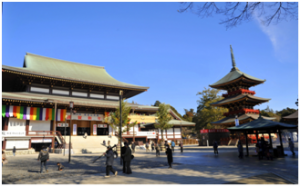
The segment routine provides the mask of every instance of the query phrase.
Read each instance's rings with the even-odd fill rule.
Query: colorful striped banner
[[[54,120],[54,116],[55,114],[54,109],[50,108],[44,108],[32,107],[20,106],[2,105],[2,117],[16,117],[17,119],[30,120]],[[57,121],[65,121],[66,113],[66,109],[57,109]]]

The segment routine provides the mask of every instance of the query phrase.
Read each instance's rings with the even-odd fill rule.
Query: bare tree
[[[195,5],[194,1],[189,3],[181,3],[182,8],[177,11],[181,13],[190,11],[198,16],[203,18],[211,16],[215,14],[223,14],[226,18],[219,23],[221,24],[225,24],[227,28],[235,27],[243,22],[251,20],[252,16],[257,16],[263,24],[268,26],[271,22],[276,23],[280,22],[282,20],[293,19],[298,20],[298,2],[273,2],[275,3],[267,2],[230,2],[224,3],[206,2],[202,2],[197,6],[197,10],[195,11]]]

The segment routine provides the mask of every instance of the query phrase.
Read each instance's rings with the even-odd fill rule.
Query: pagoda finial
[[[230,47],[231,53],[232,65],[234,69],[236,66],[235,60],[232,48],[231,44]]]

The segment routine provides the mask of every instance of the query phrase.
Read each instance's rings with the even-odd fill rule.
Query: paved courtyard
[[[155,152],[147,152],[138,149],[132,162],[132,175],[123,174],[119,159],[115,159],[114,168],[119,172],[117,177],[104,178],[105,172],[105,158],[100,159],[94,163],[91,162],[101,154],[73,154],[71,164],[68,163],[68,155],[64,156],[60,154],[50,154],[50,160],[48,164],[49,173],[39,174],[40,164],[37,160],[37,154],[32,155],[8,156],[9,163],[2,167],[2,183],[27,184],[227,184],[238,184],[242,183],[259,184],[298,184],[298,152],[296,152],[297,156],[293,157],[288,150],[285,151],[288,156],[281,158],[274,159],[274,161],[264,160],[259,161],[257,157],[252,156],[241,159],[237,157],[238,153],[236,147],[219,147],[219,156],[215,156],[211,147],[201,147],[194,145],[185,147],[184,153],[180,153],[178,149],[175,150],[174,157],[174,165],[172,169],[168,169],[166,157],[162,152],[160,157],[155,157]],[[56,165],[57,162],[61,162],[65,167],[64,171],[58,172]],[[249,150],[250,154],[255,154],[253,146]]]

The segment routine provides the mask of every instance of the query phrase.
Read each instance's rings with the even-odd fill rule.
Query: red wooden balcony
[[[227,98],[225,97],[232,96],[240,94],[248,94],[255,95],[256,94],[255,91],[251,91],[246,89],[238,89],[240,90],[233,91],[226,94],[222,94],[222,97]]]

